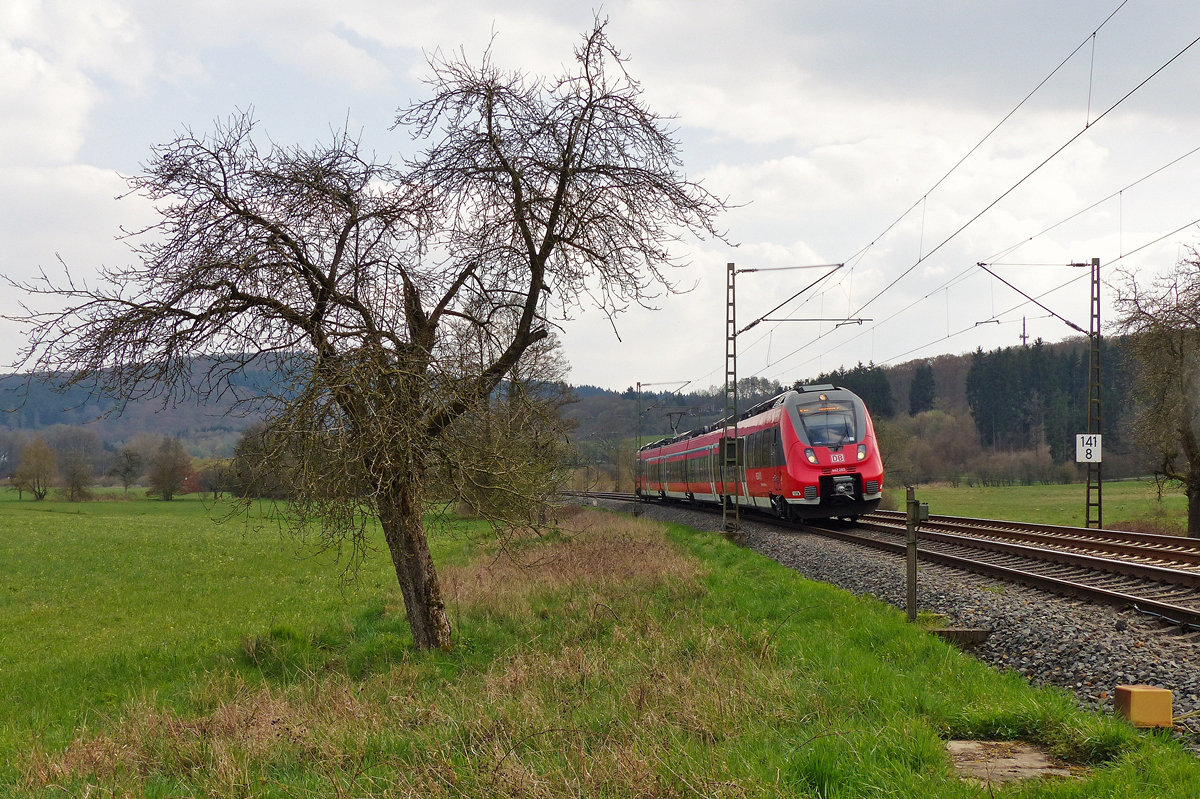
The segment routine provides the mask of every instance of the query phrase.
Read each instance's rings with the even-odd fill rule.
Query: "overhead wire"
[[[973,264],[955,276],[885,319],[841,343],[789,368],[794,369],[828,355],[836,349],[869,333],[874,333],[875,328],[885,323],[945,289],[962,282],[975,272],[977,265]],[[1200,225],[1200,217],[1147,242],[1102,265],[1102,270],[1191,227]],[[878,363],[888,363],[912,353],[975,329],[979,325],[973,324],[949,335],[938,337],[898,355],[883,360]],[[1085,272],[1047,291],[1037,295],[1034,299],[1038,300],[1081,280],[1090,274]],[[1029,304],[1027,299],[983,321],[999,320],[1003,316]],[[765,368],[751,375],[758,376]],[[1066,266],[1060,263],[1054,266]]]
[[[920,258],[868,300],[849,313],[848,316],[856,316],[890,289],[922,263],[956,237],[988,211],[1000,202],[1102,119],[1108,115],[1172,63],[1200,42],[1199,35],[1112,104],[1087,125],[1075,134],[999,196],[977,213],[924,256]],[[827,335],[823,333],[789,353],[777,359],[777,364],[793,356]],[[1193,150],[1140,180],[1143,180],[1196,152]],[[1069,218],[1046,229],[1043,233],[1069,220]],[[1010,251],[1020,245],[1015,245]]]
[[[856,315],[879,298],[926,260],[956,237],[1015,190],[1091,128],[1095,124],[1108,115],[1151,80],[1200,41],[1198,36],[1094,119],[1090,119],[1091,85],[1089,76],[1089,117],[1084,127],[1014,184],[927,253],[920,253],[918,260],[868,300],[853,311],[848,313],[848,317]],[[1091,41],[1094,55],[1094,37],[1124,6],[1129,0],[1123,0],[1119,5],[1048,74],[918,199],[866,245],[844,261],[841,266],[850,265],[850,269],[842,274],[842,280],[835,284],[839,286],[848,278],[852,280],[855,267],[875,244],[892,230],[918,206],[925,203],[929,194],[935,190],[947,179],[1035,94],[1052,78],[1086,45]],[[1023,245],[1103,203],[1115,196],[1175,164],[1198,151],[1198,147],[1143,177],[1121,190],[1068,217],[1038,233],[989,258],[991,260],[1013,251]],[[800,295],[824,281],[840,270],[840,266],[767,312],[764,317],[797,299]],[[868,329],[873,332],[875,327],[885,323],[932,295],[948,287],[944,284]],[[820,334],[815,338],[788,354],[776,359],[775,364],[781,363],[834,331],[833,330]],[[774,332],[773,327],[749,345],[743,351],[750,350]],[[968,268],[947,283],[956,283],[968,277],[972,269]],[[1157,242],[1160,238],[1121,256],[1123,258]],[[802,307],[815,296],[808,295],[797,308]],[[852,341],[868,332],[864,330],[843,343]],[[741,332],[763,321],[761,317]],[[769,367],[769,365],[751,375],[756,376]],[[1165,234],[1162,239],[1189,226],[1185,226],[1172,233]],[[715,374],[720,369],[713,369],[705,377]]]
[[[1039,302],[1042,298],[1091,276],[1089,271],[1080,274],[1034,297],[1030,296],[1008,284],[1026,299],[984,321],[1000,321],[1000,317],[1026,306],[1032,302],[1047,311],[1052,316],[1064,322],[1077,331],[1086,334],[1082,328],[1067,320]],[[1200,217],[1190,222],[1141,245],[1134,249],[1102,265],[1101,270],[1110,267],[1136,253],[1162,241],[1190,227],[1200,225]],[[882,361],[879,363],[888,363],[950,338],[974,329],[978,324],[960,330],[952,334],[935,339],[905,352]]]
[[[928,258],[938,251],[1023,184],[1052,160],[1146,84],[1200,41],[1199,35],[1153,72],[1076,133],[1032,169],[953,232],[927,254],[921,257],[867,301],[858,307],[851,315],[860,313]]]
[[[1196,147],[1183,154],[1114,192],[1033,235],[999,251],[983,259],[985,263],[992,263],[997,259],[1010,254],[1031,241],[1092,210],[1115,197],[1121,197],[1123,193],[1196,153],[1200,151],[1200,147]],[[1025,263],[1007,263],[1004,265],[1021,266],[1044,266],[1057,264]]]
[[[1024,97],[919,198],[869,243],[845,260],[847,264],[853,261],[852,268],[865,256],[866,252],[885,236],[905,218],[947,179],[1001,127],[1018,111],[1082,49],[1121,10],[1128,0],[1123,0],[1120,4],[1052,70]]]
[[[848,279],[853,286],[853,278],[856,266],[873,246],[892,230],[920,205],[924,206],[929,195],[951,176],[964,162],[982,146],[1084,47],[1091,41],[1094,49],[1094,38],[1121,9],[1129,0],[1122,0],[1115,9],[1026,95],[928,189],[890,224],[866,245],[846,259],[842,264],[849,264],[850,268],[843,275],[838,285]],[[861,306],[856,310],[852,310],[853,304],[848,295],[847,318],[857,316],[866,305]],[[758,344],[768,335],[774,332],[776,325],[749,345],[744,351],[748,351]],[[932,253],[927,254],[919,253],[919,261],[903,274],[908,273]],[[807,287],[785,301],[784,305],[791,301],[808,289]],[[829,333],[821,333],[811,343],[821,339]],[[1089,117],[1090,115],[1090,94],[1091,88],[1089,83]],[[924,231],[924,213],[922,223],[922,240]],[[761,317],[749,327],[762,321]],[[878,298],[878,293],[868,304]],[[778,307],[764,315],[774,312]],[[885,290],[895,283],[894,280]],[[803,307],[807,300],[798,307]]]

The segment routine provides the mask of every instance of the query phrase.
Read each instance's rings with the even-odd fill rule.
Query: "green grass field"
[[[993,487],[952,487],[944,485],[922,486],[917,489],[917,498],[930,504],[930,513],[1066,525],[1082,526],[1084,522],[1085,485],[1081,484]],[[1103,486],[1105,527],[1132,522],[1144,524],[1148,531],[1178,534],[1186,533],[1187,499],[1180,490],[1167,490],[1159,502],[1155,485],[1152,481],[1106,482]],[[889,491],[899,507],[903,507],[904,489]]]
[[[229,512],[226,504],[214,506],[194,495],[172,501],[18,502],[9,491],[0,493],[0,694],[0,750],[10,753],[28,741],[30,728],[50,747],[65,743],[76,726],[94,724],[132,697],[152,692],[166,703],[185,702],[198,672],[239,666],[236,656],[241,638],[278,631],[355,625],[355,618],[381,605],[396,582],[387,556],[372,558],[355,583],[345,584],[333,553],[320,554],[269,525],[250,525],[244,516],[217,523]],[[445,540],[438,554],[447,559],[458,544]]]
[[[1200,763],[1165,736],[1140,733],[1113,719],[1081,711],[1066,693],[1031,689],[1017,676],[999,674],[906,623],[895,609],[813,582],[717,536],[600,513],[575,515],[564,533],[520,542],[509,559],[462,524],[432,536],[459,642],[453,653],[413,654],[386,554],[372,559],[354,586],[341,590],[338,566],[278,536],[233,523],[215,524],[206,505],[192,498],[179,502],[0,503],[0,758],[0,794],[19,796],[526,796],[1121,797],[1200,796]],[[983,790],[951,775],[941,742],[952,735],[1040,741],[1075,765],[1082,779]]]

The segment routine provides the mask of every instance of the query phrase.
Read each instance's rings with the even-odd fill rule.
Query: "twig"
[[[785,623],[798,613],[802,611],[814,608],[817,605],[807,605],[795,609],[785,616],[775,627],[764,642],[760,650],[760,658],[765,656],[766,651],[772,640],[777,634]]]
[[[602,607],[610,612],[616,621],[621,622],[621,618],[615,613],[611,607],[601,602],[596,602],[593,611],[592,617],[594,621],[596,617],[596,609]]]
[[[524,743],[532,738],[557,732],[566,733],[573,733],[583,735],[588,731],[574,728],[548,728],[527,735],[522,738],[512,745],[493,769],[491,785],[494,786],[496,781],[499,770],[510,755],[519,747]]]

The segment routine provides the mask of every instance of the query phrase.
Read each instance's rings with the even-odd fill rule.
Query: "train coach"
[[[640,498],[710,503],[731,503],[772,513],[784,519],[853,518],[875,510],[882,499],[883,467],[871,419],[863,401],[848,389],[827,385],[811,385],[787,391],[738,415],[735,464],[723,480],[722,455],[726,420],[643,446],[638,452],[635,491]]]

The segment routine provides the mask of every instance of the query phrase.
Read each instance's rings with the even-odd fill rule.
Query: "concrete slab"
[[[992,631],[986,628],[939,628],[930,630],[931,633],[961,648],[975,646],[985,641]]]
[[[952,740],[947,742],[947,749],[954,767],[962,776],[985,784],[1046,777],[1073,777],[1077,774],[1067,765],[1054,760],[1047,752],[1030,744],[1014,741],[986,741]]]

